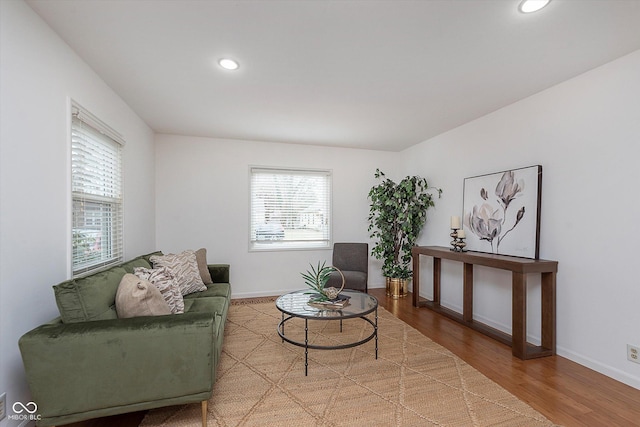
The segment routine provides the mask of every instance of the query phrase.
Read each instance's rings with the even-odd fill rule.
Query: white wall
[[[427,225],[425,236],[419,244],[448,246],[450,215],[461,215],[463,178],[537,164],[543,165],[540,258],[560,261],[557,282],[557,345],[559,354],[640,389],[640,365],[626,361],[626,343],[640,345],[640,285],[637,272],[638,237],[640,233],[640,204],[637,187],[640,182],[640,50],[402,152],[404,173],[425,175],[445,190],[436,215]],[[503,272],[476,267],[474,316],[504,330],[510,331],[510,275]],[[461,265],[443,261],[443,303],[459,310],[461,306]],[[539,279],[533,275],[528,312],[533,341],[539,337]],[[430,262],[427,258],[421,273],[430,278]],[[421,291],[422,296],[431,296],[425,285]]]
[[[130,257],[155,250],[154,193],[154,158],[153,133],[105,83],[22,1],[2,0],[0,4],[0,91],[1,95],[0,120],[0,393],[7,392],[7,411],[10,416],[13,401],[26,401],[29,396],[17,343],[23,333],[58,315],[51,286],[68,278],[70,237],[70,184],[68,124],[68,102],[71,97],[121,133],[128,142],[124,151],[125,195],[125,255]],[[17,425],[17,421],[5,419],[0,426]]]
[[[273,295],[300,288],[303,282],[299,274],[321,259],[331,263],[331,250],[261,252],[249,252],[249,165],[327,169],[333,170],[333,241],[368,242],[368,191],[376,182],[374,175],[376,168],[380,168],[391,176],[395,175],[400,153],[273,143],[161,135],[156,135],[156,191],[156,236],[158,248],[166,253],[203,247],[208,249],[208,262],[231,263],[231,280],[234,297]],[[384,283],[378,261],[370,260],[370,287],[381,287]]]

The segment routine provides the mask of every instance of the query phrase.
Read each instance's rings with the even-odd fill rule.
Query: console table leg
[[[556,324],[556,273],[542,273],[541,278],[541,301],[542,305],[541,322],[542,347],[551,351],[551,354],[556,354],[556,340],[555,336]]]
[[[419,254],[413,254],[413,294],[412,292],[413,306],[415,307],[419,307],[419,296],[420,280],[419,273],[420,269]]]
[[[526,359],[526,303],[527,299],[526,290],[526,275],[522,273],[512,272],[512,354],[517,357],[522,359]]]
[[[434,257],[433,260],[433,303],[439,306],[440,302],[441,278],[441,259]]]
[[[464,263],[463,280],[463,322],[471,322],[473,319],[473,264]]]

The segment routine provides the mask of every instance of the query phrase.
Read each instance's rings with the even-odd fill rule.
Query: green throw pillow
[[[117,314],[115,308],[115,298],[118,287],[123,276],[127,273],[123,267],[115,267],[86,277],[67,281],[53,287],[61,318],[64,323],[72,323],[96,320],[117,319]]]

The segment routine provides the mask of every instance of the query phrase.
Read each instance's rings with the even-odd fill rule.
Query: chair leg
[[[202,427],[207,427],[207,409],[208,401],[206,400],[204,401],[202,401]]]

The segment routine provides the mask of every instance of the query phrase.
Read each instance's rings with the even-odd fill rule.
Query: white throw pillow
[[[171,314],[171,310],[158,289],[150,282],[135,276],[135,275],[127,273],[123,277],[118,287],[115,300],[117,313],[119,318],[127,318],[143,316],[149,316],[166,315]]]

